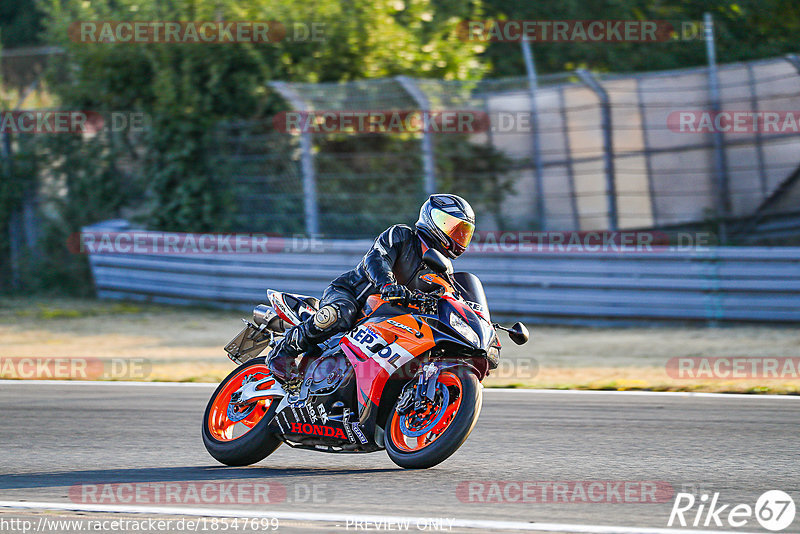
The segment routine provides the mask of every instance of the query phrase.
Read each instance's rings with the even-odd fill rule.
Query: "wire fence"
[[[418,204],[432,191],[461,193],[477,206],[482,230],[592,230],[669,227],[719,220],[746,220],[769,212],[787,213],[800,206],[800,184],[796,184],[800,165],[800,60],[789,57],[719,67],[719,99],[709,90],[709,69],[699,68],[632,75],[595,75],[580,71],[540,77],[534,92],[524,77],[470,82],[399,78],[328,84],[276,83],[272,86],[303,119],[314,119],[304,127],[288,129],[283,115],[270,120],[224,124],[220,129],[220,155],[241,193],[237,221],[242,228],[345,237],[366,237],[399,220],[413,220]],[[414,112],[428,112],[421,128],[386,130],[341,126],[354,113],[405,117]],[[443,132],[435,122],[447,113],[463,112],[475,119],[470,127]],[[762,124],[771,113],[777,122]],[[751,228],[742,223],[732,230]]]
[[[593,74],[581,71],[541,76],[533,89],[525,77],[464,82],[400,77],[340,83],[271,83],[272,90],[283,97],[289,112],[265,119],[228,121],[215,127],[214,159],[221,187],[233,189],[235,203],[232,212],[235,230],[350,238],[371,237],[394,222],[415,220],[420,203],[432,192],[452,192],[466,197],[478,211],[480,229],[500,231],[645,229],[728,223],[732,235],[756,234],[766,223],[779,236],[800,236],[800,59],[786,57],[718,67],[719,95],[711,91],[709,69],[697,68],[637,74]],[[344,123],[358,113],[402,118],[403,127],[377,129]],[[721,112],[750,115],[742,131],[721,131],[713,123]],[[24,246],[22,233],[24,208],[14,213],[12,246]],[[24,135],[4,135],[2,157],[21,145]],[[445,129],[446,113],[471,119],[465,127]],[[752,123],[754,116],[762,120],[769,113],[780,119],[773,129]],[[142,171],[132,159],[117,166],[132,175]],[[293,112],[302,119],[299,128],[286,117]],[[24,206],[36,206],[35,188]],[[774,214],[783,217],[777,227],[769,220]],[[145,210],[148,191],[138,191]],[[412,128],[408,117],[423,117]],[[690,118],[684,132],[681,113]],[[702,116],[713,122],[703,127]]]

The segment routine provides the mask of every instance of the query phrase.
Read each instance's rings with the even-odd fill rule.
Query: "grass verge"
[[[515,346],[503,335],[502,365],[483,382],[488,387],[510,387],[572,389],[683,391],[800,394],[800,379],[773,380],[753,379],[729,380],[671,378],[666,371],[667,360],[677,357],[800,357],[800,333],[799,329],[754,326],[720,327],[613,328],[531,327],[532,340],[522,347]],[[233,367],[222,348],[242,327],[240,312],[80,299],[0,298],[0,358],[81,358],[102,360],[107,370],[117,364],[119,372],[98,374],[100,379],[219,382]],[[9,367],[0,367],[0,378],[17,378]],[[141,362],[135,371],[130,362]]]

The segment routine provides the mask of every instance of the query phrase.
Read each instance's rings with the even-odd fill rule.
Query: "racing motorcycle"
[[[422,259],[430,271],[420,277],[432,286],[432,292],[415,292],[410,299],[400,302],[385,301],[378,295],[370,295],[353,330],[339,334],[307,352],[300,365],[301,384],[286,388],[272,375],[261,352],[275,345],[286,330],[316,313],[320,302],[313,297],[267,290],[269,303],[255,307],[252,320],[243,319],[246,327],[224,348],[232,360],[240,365],[221,382],[208,403],[203,420],[203,441],[209,453],[223,464],[235,466],[250,465],[264,459],[284,443],[292,447],[328,452],[372,452],[385,449],[393,462],[404,468],[429,468],[447,459],[464,443],[476,423],[482,406],[482,380],[498,364],[501,345],[496,331],[505,330],[513,342],[520,345],[528,341],[527,328],[519,322],[508,328],[492,323],[482,284],[473,273],[453,273],[451,261],[436,250],[428,250]]]

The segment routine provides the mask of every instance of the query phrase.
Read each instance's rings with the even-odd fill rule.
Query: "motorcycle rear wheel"
[[[388,418],[385,436],[385,446],[390,459],[398,466],[409,469],[423,469],[433,467],[448,458],[465,442],[475,425],[482,407],[482,387],[476,376],[471,372],[463,368],[444,371],[438,377],[438,388],[447,388],[447,394],[442,390],[441,401],[447,400],[447,405],[441,404],[433,410],[429,407],[421,414],[413,412],[402,417],[393,409]],[[410,419],[423,420],[422,428],[411,428]]]
[[[274,416],[281,399],[277,397],[260,400],[242,409],[230,406],[231,395],[240,388],[245,378],[249,376],[260,379],[271,375],[263,356],[246,362],[229,374],[217,388],[209,401],[204,414],[202,431],[204,444],[209,454],[221,463],[231,466],[241,466],[254,464],[265,458],[277,449],[282,442],[278,437],[267,431],[267,426]]]

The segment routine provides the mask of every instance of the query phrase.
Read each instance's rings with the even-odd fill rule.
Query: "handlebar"
[[[424,313],[435,313],[438,308],[438,303],[439,295],[424,293],[416,289],[407,300],[402,298],[390,299],[387,301],[394,305],[417,306]]]

